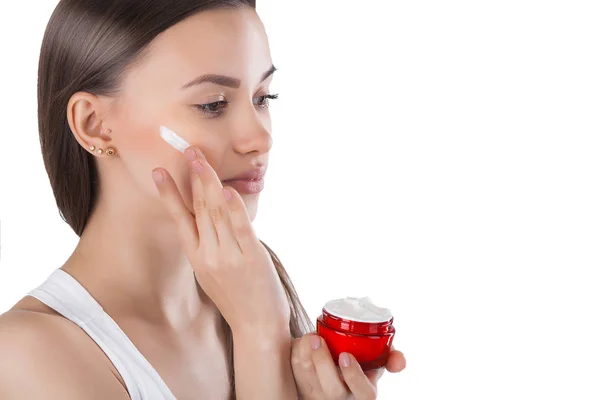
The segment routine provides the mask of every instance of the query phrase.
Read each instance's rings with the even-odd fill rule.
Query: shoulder
[[[110,362],[105,356],[102,360],[102,352],[85,332],[76,325],[54,312],[49,312],[42,307],[22,308],[18,305],[31,301],[24,299],[9,311],[0,316],[0,398],[47,398],[50,393],[55,397],[65,399],[88,398],[103,398],[128,399],[127,392],[108,366]]]

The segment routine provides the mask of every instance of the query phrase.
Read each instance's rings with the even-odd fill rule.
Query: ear
[[[85,150],[90,151],[90,146],[94,146],[96,149],[101,148],[105,149],[110,146],[111,141],[110,132],[107,128],[103,127],[103,116],[105,113],[106,105],[98,96],[85,92],[78,92],[71,96],[67,106],[67,117],[70,128],[75,138]]]

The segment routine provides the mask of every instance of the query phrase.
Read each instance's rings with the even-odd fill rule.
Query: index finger
[[[338,369],[333,360],[333,358],[327,345],[323,338],[317,334],[316,337],[319,341],[319,347],[312,352],[312,357],[322,389],[327,398],[342,398],[348,393],[342,379],[342,377]]]
[[[377,395],[377,386],[370,381],[354,356],[350,353],[342,353],[340,356],[340,361],[342,373],[345,381],[356,400],[367,400],[376,399]],[[343,355],[349,363],[345,367],[342,359]]]
[[[300,395],[312,396],[322,396],[321,384],[320,384],[312,357],[311,338],[315,335],[308,333],[302,337],[293,340],[292,343],[291,362],[295,380]]]
[[[170,174],[163,168],[158,167],[154,169],[152,175],[159,194],[160,198],[177,227],[180,238],[187,252],[190,252],[197,247],[198,239],[198,234],[194,220],[194,217],[186,206],[174,180]]]

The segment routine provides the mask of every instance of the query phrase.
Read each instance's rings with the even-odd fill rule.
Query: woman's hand
[[[292,343],[292,366],[300,399],[305,400],[369,400],[376,399],[377,393],[377,383],[386,368],[390,372],[400,372],[406,367],[406,361],[403,354],[392,347],[388,361],[385,368],[363,372],[360,366],[354,357],[346,352],[340,355],[341,368],[337,367],[324,340],[317,334],[313,332],[305,335],[301,338],[295,339]],[[342,365],[343,358],[347,355],[350,363],[347,367]],[[318,344],[317,349],[313,348]]]
[[[238,192],[229,186],[225,189],[231,193],[231,198],[227,200],[221,183],[216,173],[198,148],[191,146],[184,152],[190,167],[193,204],[193,214],[186,206],[172,176],[163,168],[154,169],[153,174],[161,199],[175,222],[183,249],[194,270],[198,283],[216,305],[234,333],[241,331],[250,334],[255,329],[263,333],[273,330],[289,329],[290,310],[285,293],[269,253],[256,236],[243,200]]]

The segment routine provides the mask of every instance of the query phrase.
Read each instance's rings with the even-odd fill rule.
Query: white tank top
[[[36,298],[79,326],[96,342],[112,362],[123,379],[132,400],[177,400],[173,394],[153,367],[134,345],[113,319],[106,313],[100,305],[82,285],[69,274],[61,269],[56,269],[47,279],[44,283],[27,294]]]

